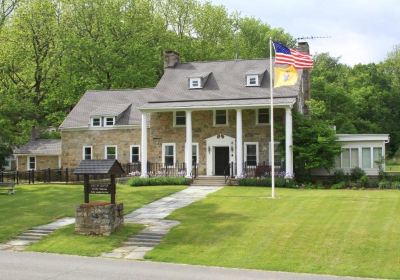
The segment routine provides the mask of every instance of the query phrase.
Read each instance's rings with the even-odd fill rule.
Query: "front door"
[[[215,147],[214,164],[215,162],[215,175],[224,175],[224,171],[227,166],[229,163],[229,147]]]

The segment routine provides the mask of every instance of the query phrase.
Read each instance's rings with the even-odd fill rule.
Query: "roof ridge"
[[[180,63],[177,65],[182,64],[199,63],[205,63],[222,62],[235,61],[240,62],[247,61],[264,60],[269,60],[269,58],[252,58],[250,59],[232,59],[222,60],[224,59],[219,60],[201,61],[191,61]]]
[[[133,91],[147,90],[151,90],[155,88],[155,87],[147,87],[142,88],[130,88],[110,89],[87,89],[86,92],[104,92],[115,91],[113,92],[120,91]]]

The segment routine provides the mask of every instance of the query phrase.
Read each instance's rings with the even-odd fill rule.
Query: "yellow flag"
[[[298,75],[297,71],[293,66],[289,66],[285,68],[276,67],[274,68],[275,74],[274,84],[274,88],[285,86],[295,85],[297,83]]]

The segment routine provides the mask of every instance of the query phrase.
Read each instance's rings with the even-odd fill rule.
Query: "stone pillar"
[[[236,164],[237,168],[236,177],[241,178],[243,175],[243,151],[242,130],[242,109],[236,109]]]
[[[185,153],[185,157],[186,173],[186,177],[190,178],[192,174],[192,125],[192,113],[189,109],[186,112],[186,134]]]
[[[285,177],[288,178],[292,178],[293,176],[293,149],[292,128],[292,112],[290,107],[286,107],[288,108],[285,108],[285,154],[286,172]]]
[[[147,162],[147,118],[146,113],[142,113],[141,130],[141,177],[148,177]]]

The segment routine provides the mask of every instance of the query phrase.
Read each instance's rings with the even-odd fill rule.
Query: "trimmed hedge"
[[[151,177],[147,178],[135,177],[128,180],[128,185],[133,186],[146,186],[167,185],[188,185],[191,183],[191,179],[183,177]]]
[[[241,186],[266,186],[270,187],[272,183],[271,182],[271,178],[243,178],[238,180],[238,184]],[[294,180],[293,179],[275,178],[275,185],[276,187],[297,188],[297,186]]]

